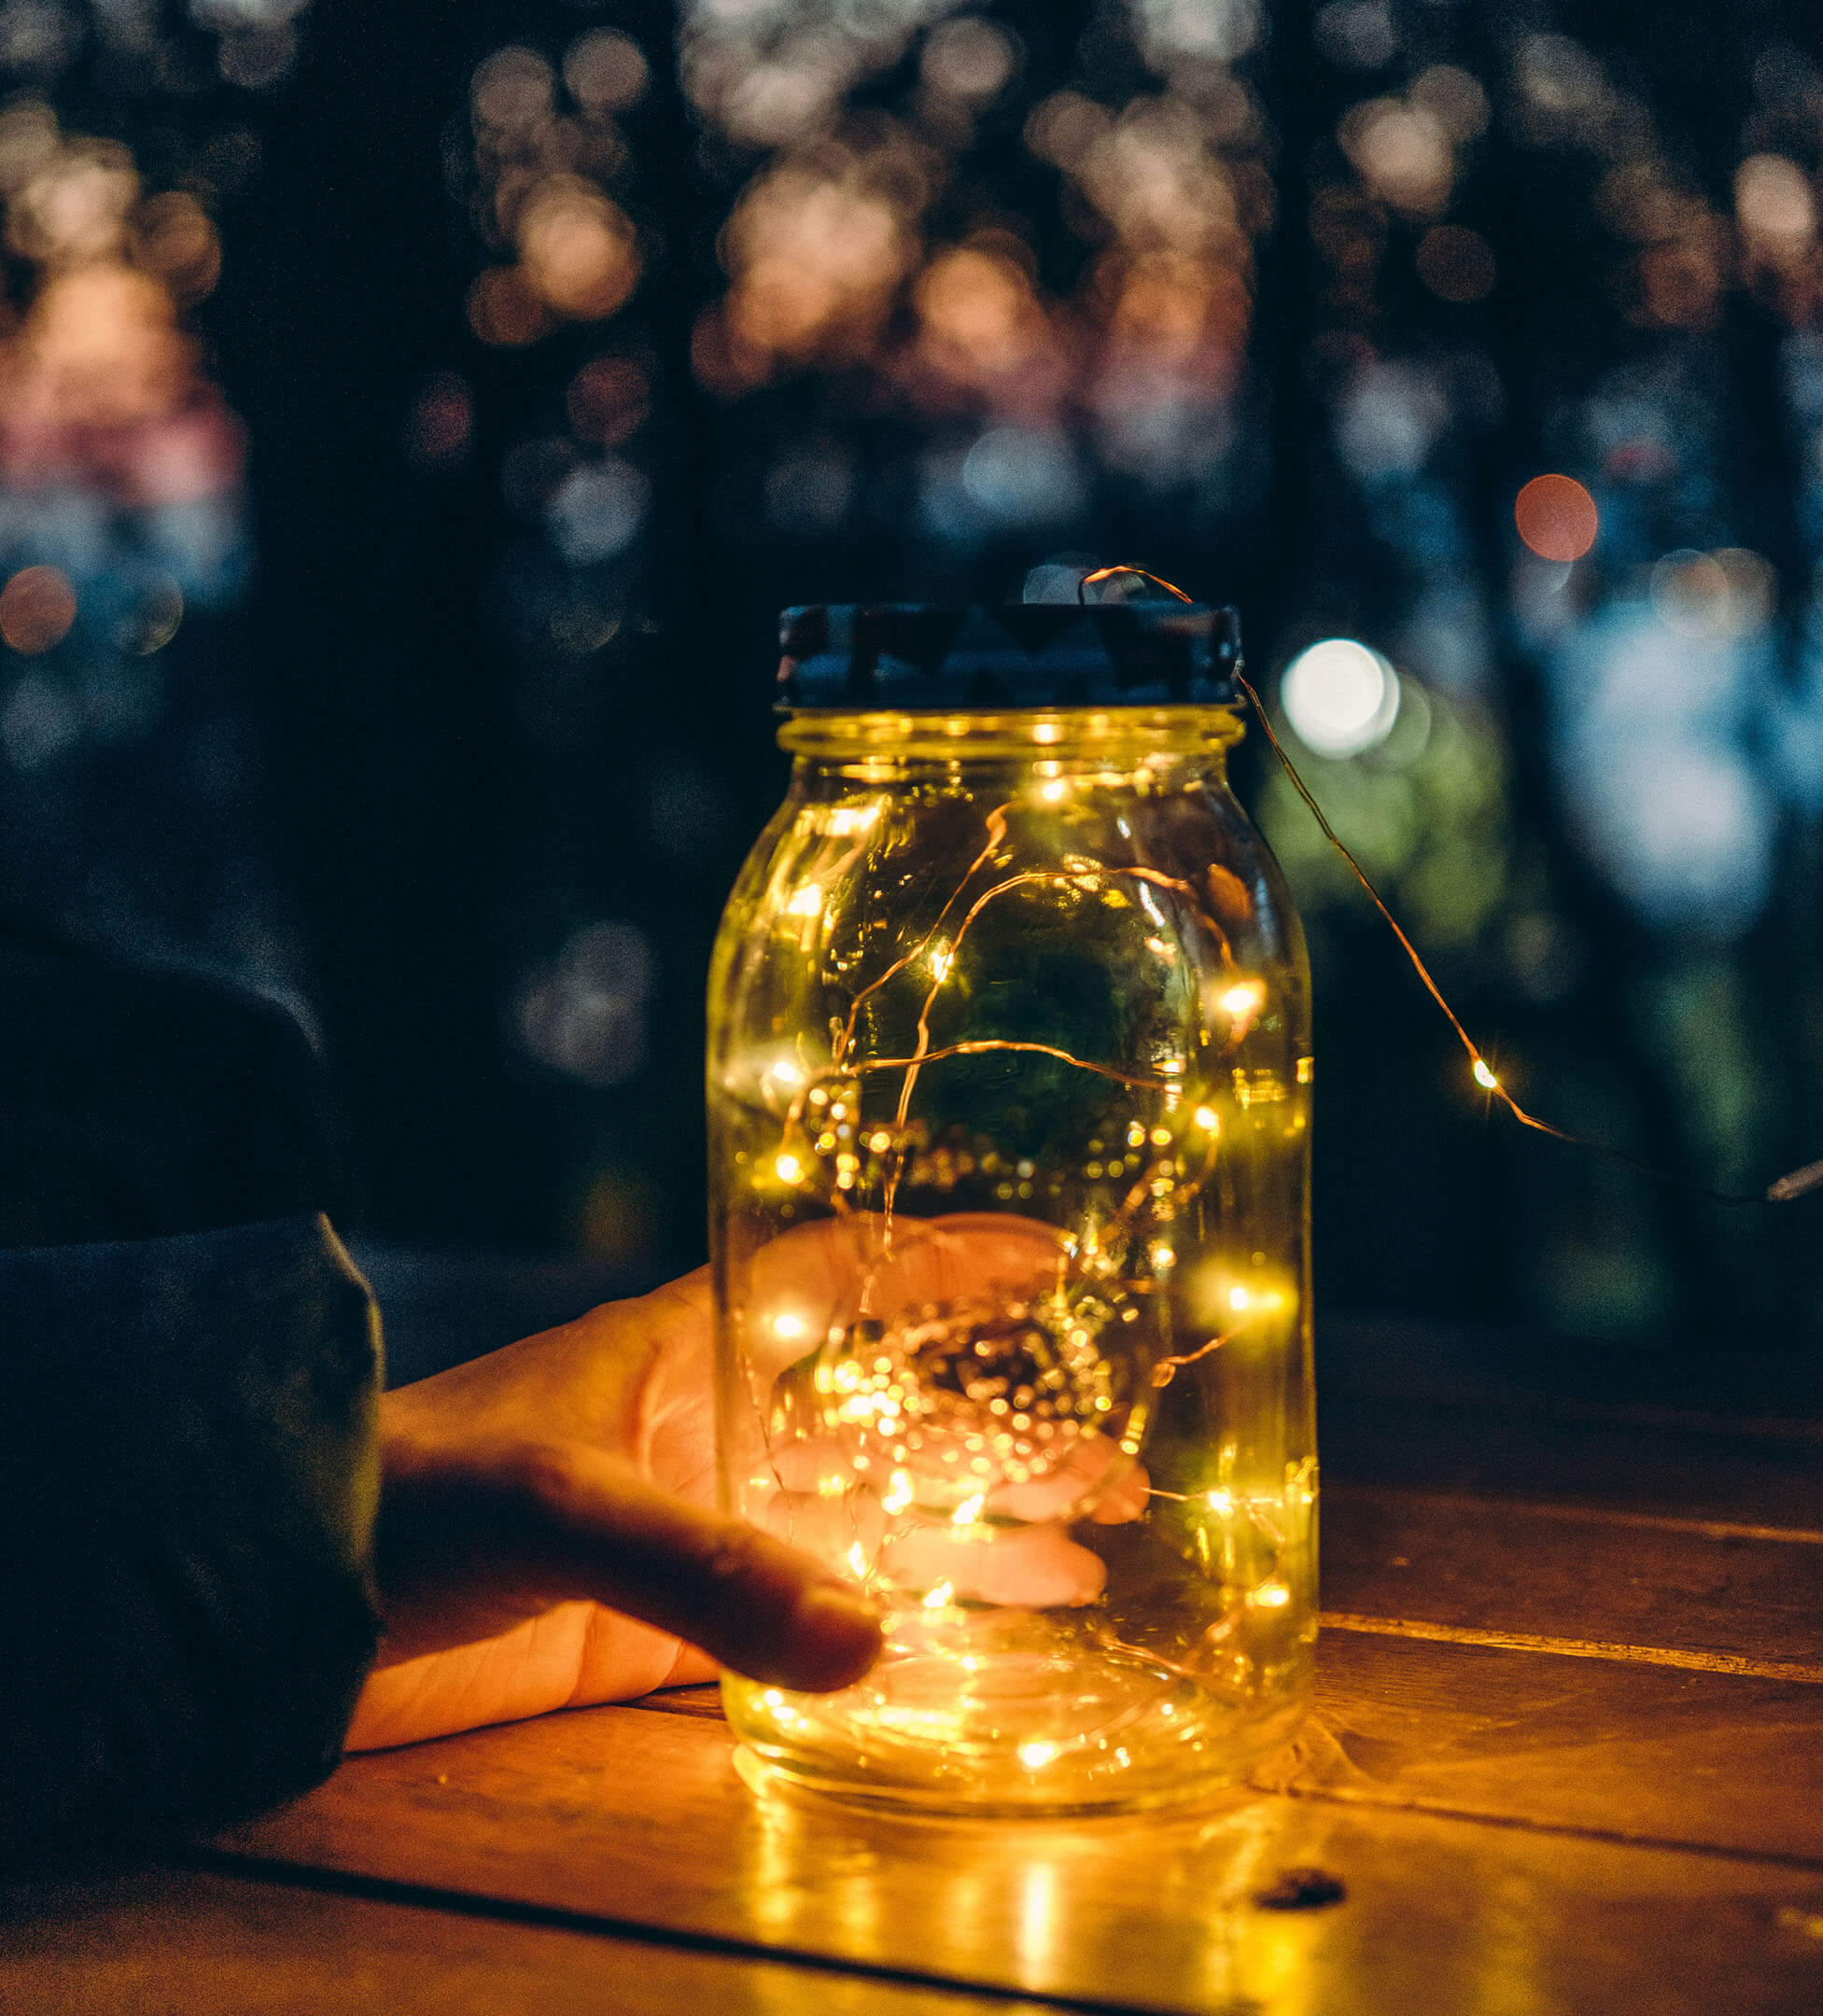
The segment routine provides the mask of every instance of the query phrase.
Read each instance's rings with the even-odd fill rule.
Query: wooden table
[[[12,1891],[0,1924],[0,2010],[111,2016],[549,2011],[968,2016],[1017,2009],[1257,2012],[1259,2016],[1823,2012],[1823,1413],[1815,1369],[1774,1360],[1652,1368],[1354,1330],[1325,1347],[1324,1631],[1316,1706],[1297,1742],[1231,1795],[1163,1817],[989,1824],[876,1816],[748,1782],[710,1690],[692,1690],[355,1759],[295,1806],[150,1869]],[[1300,1867],[1339,1879],[1339,1901],[1288,1911],[1260,1901]]]

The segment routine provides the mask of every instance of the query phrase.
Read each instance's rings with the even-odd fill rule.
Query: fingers
[[[1141,1516],[1146,1509],[1150,1494],[1148,1473],[1115,1443],[1100,1435],[1074,1446],[1054,1471],[1025,1483],[1000,1486],[989,1498],[988,1509],[992,1514],[1017,1519],[1029,1524],[1073,1523],[1085,1517],[1099,1524],[1124,1524]]]
[[[522,1498],[518,1536],[531,1564],[559,1597],[584,1596],[686,1640],[735,1670],[763,1682],[812,1691],[834,1690],[857,1679],[874,1663],[881,1645],[880,1619],[857,1589],[802,1552],[744,1524],[681,1501],[644,1481],[628,1464],[587,1449],[573,1447],[532,1458]]]
[[[772,1376],[820,1343],[833,1326],[848,1324],[862,1310],[887,1322],[926,1303],[983,1295],[1028,1295],[1043,1292],[1055,1276],[1061,1252],[1061,1235],[1053,1227],[1011,1214],[972,1213],[930,1220],[897,1220],[890,1252],[883,1242],[883,1221],[876,1215],[856,1213],[791,1229],[753,1253],[745,1296],[746,1340],[761,1376]]]
[[[881,1568],[904,1588],[947,1589],[947,1601],[968,1599],[1003,1606],[1036,1609],[1083,1605],[1096,1601],[1106,1583],[1106,1566],[1100,1558],[1053,1528],[998,1533],[990,1544],[973,1543],[931,1526],[894,1537],[882,1552]]]

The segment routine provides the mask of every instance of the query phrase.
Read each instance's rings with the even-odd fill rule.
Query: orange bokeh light
[[[640,273],[635,230],[620,208],[580,176],[554,176],[534,189],[518,219],[517,235],[525,274],[533,289],[556,312],[579,319],[601,319],[614,313],[625,301]]]
[[[1534,478],[1521,489],[1514,507],[1515,523],[1522,540],[1537,556],[1550,562],[1570,563],[1581,558],[1593,546],[1599,528],[1599,514],[1592,496],[1580,483],[1564,474],[1550,473]]]
[[[12,650],[27,656],[49,651],[67,635],[77,616],[77,599],[69,581],[57,568],[40,565],[19,570],[0,591],[0,637]]]

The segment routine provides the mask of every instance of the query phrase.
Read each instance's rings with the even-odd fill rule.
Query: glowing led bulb
[[[786,1312],[773,1318],[772,1327],[775,1337],[781,1341],[793,1341],[806,1336],[807,1326],[802,1318],[793,1313]]]
[[[1486,1090],[1494,1091],[1498,1089],[1498,1081],[1493,1071],[1481,1057],[1476,1057],[1472,1067],[1474,1079]]]
[[[823,892],[820,885],[809,882],[795,891],[785,905],[788,914],[803,917],[814,917],[820,913],[823,902]]]
[[[951,1602],[954,1592],[952,1583],[947,1580],[938,1583],[929,1590],[923,1600],[924,1606],[934,1610],[944,1608]]]
[[[1019,1746],[1018,1755],[1020,1761],[1027,1769],[1035,1771],[1044,1768],[1059,1755],[1059,1746],[1055,1743],[1044,1741],[1033,1741]]]
[[[1238,1020],[1250,1017],[1257,1011],[1263,1000],[1264,990],[1257,982],[1247,982],[1231,987],[1220,997],[1220,1005],[1230,1017]]]
[[[1194,1116],[1198,1127],[1212,1134],[1218,1134],[1220,1130],[1219,1115],[1211,1107],[1204,1105],[1197,1108]]]
[[[790,1184],[796,1184],[802,1182],[805,1174],[802,1162],[796,1155],[788,1152],[778,1155],[774,1164],[775,1171],[780,1180]]]

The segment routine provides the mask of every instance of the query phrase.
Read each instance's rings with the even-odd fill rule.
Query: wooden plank
[[[1056,2006],[934,1990],[791,1964],[657,1945],[603,1933],[301,1888],[201,1870],[144,1869],[107,1878],[0,1888],[0,2009],[35,2016],[675,2016],[680,2009],[739,2016],[1037,2016]]]
[[[1660,1842],[1823,1860],[1823,1545],[1579,1514],[1342,1489],[1325,1500],[1324,1555],[1325,1614],[1315,1712],[1302,1736],[1255,1779],[1265,1787]],[[718,1715],[716,1691],[701,1687],[652,1698],[645,1705],[679,1714]]]
[[[1322,1506],[1322,1591],[1325,1612],[1710,1656],[1722,1664],[1744,1661],[1823,1681],[1823,1530],[1791,1531],[1552,1505],[1535,1505],[1339,1484],[1325,1486]]]
[[[1255,1783],[1270,1788],[1653,1842],[1779,1857],[1823,1867],[1823,1687],[1652,1665],[1331,1630],[1323,1636],[1314,1711],[1297,1740],[1255,1775]]]
[[[1323,1798],[1236,1794],[1185,1813],[1059,1823],[972,1823],[858,1812],[737,1776],[731,1733],[707,1718],[616,1709],[588,1711],[354,1760],[315,1795],[225,1839],[237,1854],[493,1897],[1021,1992],[1140,2009],[1323,2009],[1326,2016],[1492,2007],[1538,2012],[1806,2010],[1823,2006],[1823,1869],[1481,1824],[1408,1811],[1402,1754],[1433,1699],[1409,1689],[1363,1732],[1325,1702],[1323,1727],[1342,1756],[1305,1755],[1297,1768]],[[1327,1911],[1287,1915],[1256,1907],[1255,1895],[1292,1865],[1317,1865],[1342,1879],[1348,1899]],[[1477,1739],[1458,1728],[1451,1739],[1465,1757]],[[1533,1660],[1560,1675],[1578,1662]]]

